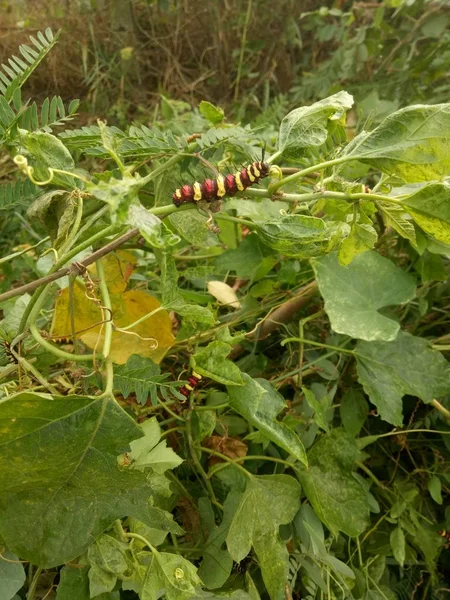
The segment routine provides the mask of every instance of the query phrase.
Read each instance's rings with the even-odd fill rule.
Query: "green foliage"
[[[2,561],[0,571],[6,600],[41,590],[59,570],[56,600],[129,597],[133,600],[217,598],[285,600],[289,598],[395,599],[420,588],[423,597],[444,588],[443,527],[448,529],[450,384],[448,353],[449,105],[413,106],[392,113],[373,129],[347,140],[345,120],[354,98],[340,91],[310,106],[300,106],[284,116],[277,141],[271,124],[259,132],[225,123],[221,110],[206,102],[190,113],[186,105],[163,99],[161,111],[167,118],[159,127],[96,125],[55,135],[48,129],[74,115],[57,100],[44,102],[39,119],[32,104],[29,115],[3,95],[0,104],[4,148],[31,183],[13,182],[0,195],[4,208],[26,204],[39,193],[26,215],[8,213],[21,222],[13,234],[2,228],[2,290],[14,290],[0,296],[2,349],[0,372],[0,529],[2,556],[26,563]],[[255,161],[265,141],[271,176],[229,200],[172,205],[171,196],[182,181],[201,181],[214,169],[227,174],[233,162]],[[77,318],[80,297],[96,317],[81,327]],[[67,298],[67,315],[55,310],[59,284]],[[426,565],[426,583],[411,574]]]

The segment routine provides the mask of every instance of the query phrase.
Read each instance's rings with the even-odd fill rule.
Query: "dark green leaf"
[[[299,508],[300,486],[295,479],[286,475],[267,475],[265,476],[252,476],[249,480],[230,527],[226,540],[228,549],[233,559],[237,562],[242,561],[249,553],[254,542],[269,535],[277,536],[279,526],[291,522]]]
[[[429,479],[428,484],[428,490],[430,494],[433,499],[437,504],[442,505],[443,501],[442,496],[442,487],[440,477],[434,476]]]
[[[148,499],[152,491],[141,472],[118,468],[116,456],[128,448],[130,441],[142,435],[141,429],[113,400],[71,396],[53,399],[33,393],[19,393],[0,404],[0,427],[2,435],[4,464],[0,476],[0,533],[11,548],[20,556],[46,568],[71,560],[86,550],[93,540],[115,520],[126,515],[135,515],[145,520],[149,515]]]
[[[368,415],[369,407],[367,402],[361,392],[352,388],[347,391],[342,397],[340,405],[340,413],[342,424],[347,432],[356,437],[359,433]]]
[[[370,399],[378,408],[381,418],[396,426],[402,425],[402,397],[406,394],[417,396],[427,403],[450,392],[450,365],[440,352],[431,349],[429,342],[423,338],[415,337],[407,333],[401,332],[394,342],[385,342],[381,341],[368,343],[360,341],[356,348],[358,377]]]
[[[403,531],[401,527],[397,527],[390,533],[390,542],[393,554],[398,563],[403,567],[405,559],[405,548],[406,550],[405,537]]]
[[[368,526],[369,518],[369,511],[367,495],[363,488],[352,474],[353,465],[359,454],[359,450],[353,438],[338,427],[317,441],[308,453],[309,469],[301,472],[299,476],[306,494],[316,513],[325,525],[335,534],[340,531],[352,537],[359,535]]]

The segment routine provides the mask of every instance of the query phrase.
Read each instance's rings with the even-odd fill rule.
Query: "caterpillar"
[[[234,196],[237,192],[242,191],[255,184],[269,175],[270,165],[263,160],[256,161],[235,174],[229,174],[225,176],[220,175],[215,179],[207,179],[200,183],[186,184],[181,187],[176,189],[172,196],[173,202],[177,207],[186,203],[193,203],[201,201],[212,202],[210,201],[219,200],[225,196]]]
[[[193,371],[190,377],[188,377],[188,383],[183,386],[179,390],[180,393],[187,398],[188,398],[190,394],[195,388],[202,379],[203,379],[201,375]]]
[[[450,531],[446,530],[440,530],[437,532],[439,536],[443,537],[449,544],[450,542]]]

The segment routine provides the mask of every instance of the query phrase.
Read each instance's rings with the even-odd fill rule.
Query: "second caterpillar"
[[[211,202],[215,200],[219,200],[226,196],[233,196],[240,191],[243,191],[269,175],[270,165],[264,161],[256,161],[235,174],[229,174],[225,176],[220,175],[215,179],[207,179],[200,183],[186,184],[180,188],[176,189],[172,196],[175,206],[179,206],[186,203],[195,203],[201,201]]]

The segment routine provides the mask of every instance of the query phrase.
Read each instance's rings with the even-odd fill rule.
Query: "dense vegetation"
[[[236,27],[244,27],[235,64],[226,66],[229,113],[207,100],[193,108],[166,87],[151,117],[136,109],[140,92],[133,93],[134,77],[143,77],[146,65],[121,71],[121,99],[108,114],[110,121],[86,119],[91,93],[79,101],[63,102],[58,95],[26,102],[24,85],[37,80],[65,40],[48,30],[34,34],[0,72],[0,142],[7,179],[0,188],[0,549],[0,600],[90,600],[221,599],[247,600],[350,599],[373,600],[444,599],[449,591],[450,468],[449,260],[450,254],[450,104],[445,104],[449,12],[438,2],[337,3],[302,15],[310,34],[297,37],[298,3],[285,0],[273,27],[285,26],[290,35],[268,52],[252,45],[268,15],[264,2],[228,3]],[[261,159],[270,164],[270,176],[233,197],[174,205],[171,196],[180,185],[225,175]],[[252,88],[250,73],[269,69],[262,61],[291,44],[293,76],[284,92],[275,71]],[[184,13],[171,2],[132,5],[139,32],[155,10],[154,26],[169,27]],[[92,77],[110,104],[113,80]],[[213,85],[195,91],[212,101],[218,92]]]

